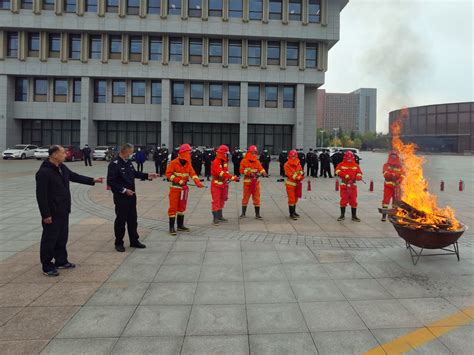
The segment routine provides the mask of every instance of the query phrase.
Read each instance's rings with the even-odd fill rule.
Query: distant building
[[[411,142],[417,144],[420,151],[445,152],[456,152],[461,153],[474,151],[474,102],[463,102],[461,103],[452,103],[413,107],[408,108],[408,117],[404,122],[402,128],[401,137],[404,142]],[[389,113],[389,120],[390,124],[400,116],[401,109]]]
[[[317,90],[317,128],[321,128],[327,131],[341,128],[345,132],[351,132],[351,131],[363,133],[376,131],[376,96],[377,92],[375,88],[361,88],[349,93],[328,93],[323,89]]]

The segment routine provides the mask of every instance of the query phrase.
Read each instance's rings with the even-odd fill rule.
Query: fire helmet
[[[216,152],[226,154],[229,152],[229,148],[225,145],[220,145],[222,146],[219,146],[217,150],[216,151]]]
[[[185,153],[186,152],[191,151],[191,146],[188,144],[182,144],[179,148],[179,154]]]
[[[249,153],[257,153],[258,151],[256,146],[255,145],[251,145],[248,150]]]
[[[354,153],[350,151],[346,151],[344,154],[344,159],[343,157],[344,162],[348,162],[350,163],[354,161]]]
[[[288,158],[291,159],[296,159],[298,156],[298,154],[296,150],[290,150],[290,152],[288,154]]]

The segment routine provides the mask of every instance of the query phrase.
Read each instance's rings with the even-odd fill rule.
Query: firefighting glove
[[[182,179],[178,181],[178,184],[181,186],[185,183],[184,180],[182,180]]]
[[[198,188],[201,188],[205,186],[199,181],[199,180],[195,180],[195,183]]]

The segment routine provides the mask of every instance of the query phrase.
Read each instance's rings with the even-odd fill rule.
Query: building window
[[[118,13],[118,1],[120,0],[106,0],[106,12],[117,13]]]
[[[283,150],[289,151],[292,147],[292,133],[293,125],[282,125],[260,124],[248,124],[248,144],[252,144],[268,150],[270,154],[275,155],[279,154]]]
[[[280,63],[280,42],[268,42],[267,59],[267,64],[270,65],[279,65]]]
[[[152,81],[151,84],[151,104],[161,104],[161,82],[159,81]]]
[[[66,79],[54,79],[54,102],[66,102],[67,100],[68,84],[68,80]]]
[[[269,3],[269,19],[280,20],[282,19],[282,0],[270,0]]]
[[[252,85],[248,85],[248,107],[259,107],[260,105],[260,87],[259,85],[251,84]]]
[[[121,59],[122,47],[122,39],[121,35],[114,35],[109,37],[110,43],[109,47],[110,59]]]
[[[97,0],[85,0],[85,11],[88,12],[97,12]]]
[[[250,0],[249,3],[249,16],[250,20],[260,20],[262,19],[263,7],[263,0]]]
[[[75,60],[79,60],[80,59],[81,47],[81,35],[70,35],[69,40],[69,59]]]
[[[150,14],[160,14],[161,0],[148,0],[147,5],[147,13]]]
[[[212,39],[210,40],[209,41],[209,62],[212,63],[222,63],[222,40],[218,39]]]
[[[228,106],[231,107],[240,107],[240,84],[228,84]]]
[[[212,106],[222,106],[223,102],[223,85],[219,83],[213,83],[209,84],[209,105]]]
[[[181,15],[181,0],[168,0],[168,15]]]
[[[270,108],[277,108],[278,106],[278,86],[271,85],[267,85],[265,88],[265,107]]]
[[[98,145],[107,146],[120,145],[127,141],[132,142],[138,146],[153,146],[155,147],[160,146],[161,128],[161,122],[129,121],[113,121],[98,121],[97,129],[98,137]]]
[[[307,44],[306,47],[306,68],[316,68],[317,66],[317,44]]]
[[[298,66],[299,58],[299,43],[295,42],[288,42],[287,45],[287,66]]]
[[[48,80],[46,79],[34,79],[34,101],[39,102],[46,102],[47,100],[48,86]]]
[[[204,84],[202,83],[191,83],[190,86],[190,104],[193,105],[201,106],[203,105],[204,97]]]
[[[139,13],[140,0],[127,0],[127,14],[132,15],[138,15]]]
[[[31,0],[21,0],[21,9],[32,9],[33,1]]]
[[[51,58],[58,58],[60,57],[61,37],[59,33],[48,33],[48,56]]]
[[[134,61],[137,62],[141,61],[142,53],[142,37],[140,36],[130,36],[130,41],[129,56],[130,61]]]
[[[18,53],[18,33],[16,32],[8,32],[7,35],[7,57],[17,57]]]
[[[42,3],[42,9],[45,10],[54,10],[55,2],[54,0],[43,0]]]
[[[312,23],[319,23],[320,21],[320,13],[321,9],[320,0],[309,0],[308,8],[309,18],[309,22]]]
[[[102,40],[100,35],[92,35],[91,34],[90,39],[89,58],[94,59],[99,59],[101,58]]]
[[[201,64],[202,62],[202,39],[190,39],[189,42],[189,59],[191,64]]]
[[[72,145],[79,146],[80,140],[80,120],[47,120],[43,119],[39,120],[27,120],[21,120],[22,128],[22,141],[29,142],[38,146],[49,146],[53,144]]]
[[[248,44],[248,64],[251,66],[259,66],[261,63],[261,42],[259,41],[249,41]]]
[[[208,15],[212,17],[213,16],[218,17],[222,17],[223,9],[223,5],[222,0],[209,0],[209,8]]]
[[[0,10],[10,10],[10,0],[0,0]]]
[[[144,104],[145,102],[145,81],[132,81],[132,104]]]
[[[243,7],[242,0],[234,0],[229,2],[229,17],[234,18],[242,18],[243,16]]]
[[[154,60],[158,61],[161,60],[162,56],[162,38],[160,37],[149,37],[149,60]]]
[[[301,8],[301,0],[289,0],[289,20],[292,20],[301,21],[301,13],[302,9]]]
[[[182,82],[173,82],[172,85],[172,104],[175,105],[184,105],[184,83]]]
[[[229,59],[228,57],[229,64],[241,64],[242,62],[242,42],[238,40],[230,40],[229,43],[229,55],[228,53]]]
[[[202,15],[202,7],[201,0],[188,0],[188,13],[189,17],[201,17]]]
[[[64,0],[63,5],[64,3],[64,12],[68,13],[72,13],[76,12],[76,0]]]
[[[295,88],[292,86],[284,86],[283,91],[283,107],[286,108],[294,108],[295,106]]]
[[[126,84],[124,80],[113,80],[112,85],[112,103],[125,103],[126,89]]]
[[[182,39],[180,38],[170,38],[170,43],[169,60],[172,61],[181,62],[182,60]]]
[[[26,78],[16,78],[15,81],[15,101],[19,101],[26,102],[28,99],[28,79]]]
[[[97,103],[106,103],[107,84],[106,80],[102,80],[96,79],[94,82],[94,102]]]
[[[28,33],[28,57],[38,57],[39,55],[39,33],[35,32],[36,33]]]
[[[80,78],[77,78],[73,79],[73,102],[78,103],[82,102],[81,101],[81,80]]]

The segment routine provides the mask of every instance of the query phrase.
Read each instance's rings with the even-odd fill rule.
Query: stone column
[[[56,15],[62,15],[64,10],[63,9],[64,6],[63,1],[59,0],[56,0],[55,3],[54,10]]]
[[[141,59],[142,64],[148,64],[149,56],[149,37],[148,35],[144,35],[143,37],[142,35],[142,61]]]
[[[181,0],[181,19],[183,20],[187,20],[188,18],[188,1],[186,0]]]
[[[209,62],[209,39],[208,37],[204,37],[203,40],[203,61],[202,63],[204,67],[207,67]]]
[[[85,1],[87,0],[76,0],[76,11],[77,15],[82,16],[84,15],[85,9]]]
[[[93,114],[92,110],[93,102],[93,80],[89,77],[81,77],[81,98],[80,109],[81,113],[80,118],[80,143],[81,147],[87,144],[94,146],[98,144],[97,139],[97,127],[96,123],[93,119]]]
[[[309,17],[309,13],[308,0],[303,0],[302,3],[302,25],[306,26],[307,24],[308,26]]]
[[[102,34],[101,39],[101,62],[103,63],[107,63],[109,58],[109,38],[108,34]]]
[[[171,83],[169,79],[162,79],[161,106],[161,144],[165,144],[171,151],[172,147],[173,141],[171,117],[171,110],[170,112],[171,104]]]
[[[268,54],[267,56],[268,50],[268,44],[267,40],[262,40],[261,43],[261,69],[266,69],[267,67],[267,60]]]
[[[161,0],[160,12],[160,16],[162,19],[166,19],[167,18],[168,6],[168,1],[166,0]]]
[[[68,46],[68,42],[69,44],[68,37],[68,33],[66,32],[62,32],[61,35],[61,41],[60,54],[60,58],[61,62],[67,62],[68,60],[68,53],[69,55]]]
[[[38,15],[41,14],[42,6],[42,1],[40,0],[33,0],[32,9],[34,14]]]
[[[289,1],[287,0],[283,0],[282,3],[282,23],[286,25],[288,24],[289,20]]]
[[[304,134],[304,115],[305,109],[304,111],[305,102],[304,97],[305,99],[305,88],[304,84],[297,84],[296,89],[296,119],[294,133],[294,141],[293,143],[296,148],[303,148]]]
[[[127,4],[126,0],[119,0],[118,3],[118,16],[122,18],[126,16],[127,10]]]
[[[15,120],[13,113],[13,106],[15,95],[15,82],[14,77],[3,74],[0,74],[0,150],[2,151],[9,147],[22,141],[21,132],[21,125],[20,120]]]
[[[242,42],[242,68],[247,68],[248,66],[248,41],[247,39],[243,39]]]
[[[145,18],[147,14],[147,0],[140,0],[139,7],[139,17],[141,18]],[[161,7],[160,8],[161,10]]]
[[[320,18],[320,22],[323,27],[326,27],[328,23],[328,0],[321,0],[320,14],[321,14]]]
[[[189,36],[188,38],[187,36],[182,38],[182,63],[184,66],[188,66],[189,64]]]
[[[263,9],[262,18],[262,22],[266,24],[269,22],[269,0],[263,0],[263,4],[262,11]]]
[[[223,38],[223,43],[222,41],[223,49],[223,67],[226,68],[228,67],[228,61],[229,53],[228,49],[229,39],[227,38]]]
[[[41,32],[40,33],[40,40],[39,57],[40,61],[45,62],[47,61],[48,57],[48,42],[47,33],[43,31]]]
[[[11,12],[14,13],[18,13],[20,9],[20,0],[11,0],[10,7]]]
[[[285,68],[286,70],[286,47],[287,42],[284,40],[283,39],[280,43],[280,69],[284,70]]]
[[[127,64],[129,60],[129,35],[122,34],[122,48],[121,59],[123,64]]]
[[[106,12],[106,0],[98,0],[97,7],[98,5],[98,16],[100,17],[104,17]]]
[[[208,13],[209,5],[208,0],[202,0],[202,8],[201,13],[202,11],[202,15],[201,17],[203,21],[207,21],[208,19]]]
[[[27,56],[28,49],[27,36],[27,32],[25,31],[19,31],[18,44],[18,59],[21,61],[25,61]]]
[[[222,20],[225,22],[227,22],[229,18],[228,14],[229,8],[229,1],[232,1],[230,0],[223,0],[223,7]]]
[[[318,43],[317,56],[317,70],[320,71],[326,71],[327,69],[328,44],[320,42]]]
[[[305,70],[305,64],[306,66],[305,57],[306,59],[305,50],[305,42],[301,41],[300,43],[299,41],[299,69],[301,70]]]
[[[249,22],[249,0],[243,0],[243,15],[242,19],[244,23]],[[233,0],[228,0],[231,1]]]
[[[7,40],[6,35],[7,37],[6,31],[2,30],[0,30],[0,60],[4,60],[6,56],[6,44]]]
[[[169,36],[167,35],[163,35],[162,40],[162,64],[164,65],[168,65],[169,61]]]
[[[87,33],[82,33],[81,36],[81,50],[80,59],[82,63],[87,63],[89,58],[89,34]]]
[[[240,91],[240,122],[239,129],[240,127],[239,134],[239,145],[241,149],[247,149],[248,121],[248,82],[241,82]]]

